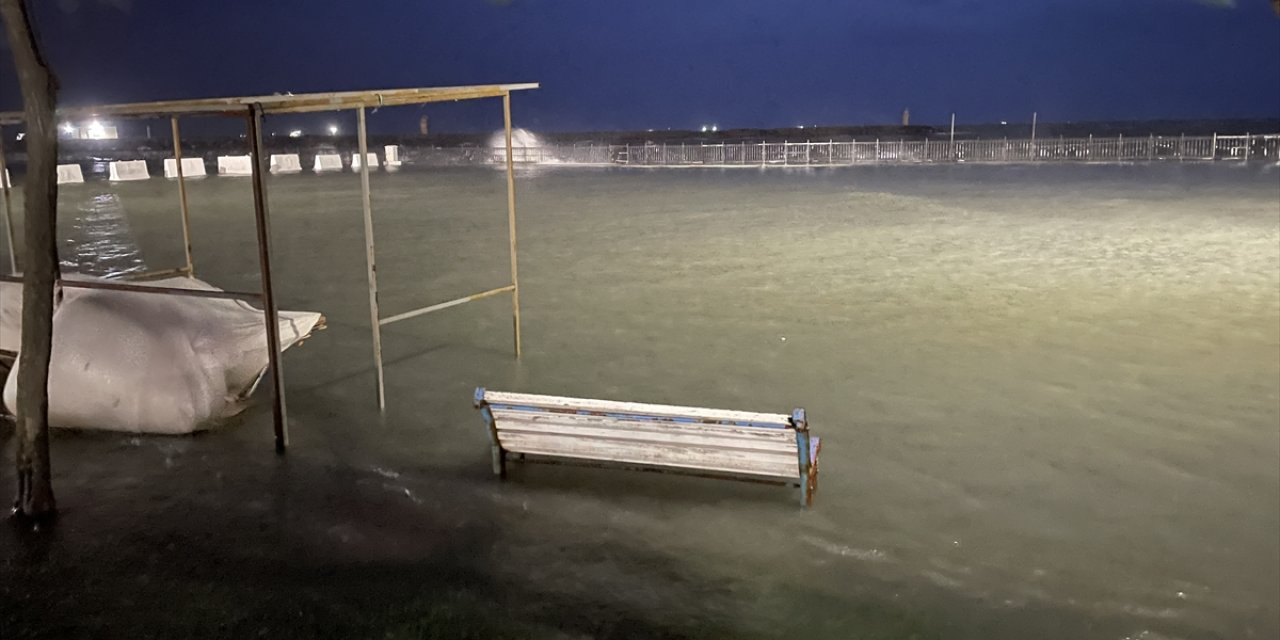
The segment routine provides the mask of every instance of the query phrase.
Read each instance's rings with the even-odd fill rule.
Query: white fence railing
[[[585,144],[515,148],[512,155],[516,163],[542,163],[603,165],[676,166],[822,166],[885,163],[958,162],[1122,162],[1204,160],[1276,160],[1280,155],[1280,134],[1158,137],[1099,137],[1034,139],[904,140],[705,143],[676,143],[629,145]],[[495,148],[489,151],[492,162],[505,162],[505,148]],[[467,154],[470,159],[482,154]]]

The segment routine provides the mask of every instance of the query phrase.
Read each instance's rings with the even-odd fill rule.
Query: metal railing
[[[1123,162],[1238,160],[1275,160],[1280,157],[1280,134],[1248,135],[1109,137],[1029,139],[903,140],[838,141],[703,143],[674,143],[631,145],[588,144],[539,146],[513,149],[514,162],[527,164],[627,165],[644,166],[830,166],[883,163],[1012,162]],[[505,162],[505,149],[491,149],[488,154],[437,149],[421,158],[431,165],[434,158],[447,156],[454,162],[465,163],[486,157],[492,162]]]

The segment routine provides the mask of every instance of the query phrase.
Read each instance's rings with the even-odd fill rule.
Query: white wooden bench
[[[803,408],[787,415],[488,391],[478,387],[473,400],[486,422],[491,440],[493,470],[500,478],[506,475],[506,461],[513,457],[532,462],[561,462],[610,465],[799,486],[802,506],[810,506],[817,484],[820,438],[811,437]]]

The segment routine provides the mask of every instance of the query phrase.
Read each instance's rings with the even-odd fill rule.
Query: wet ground
[[[1104,638],[1110,639],[1275,638],[1280,632],[1280,177],[1274,167],[1159,165],[1151,166],[866,167],[824,170],[528,170],[518,178],[525,357],[512,358],[509,302],[500,296],[390,326],[385,332],[389,403],[380,416],[374,395],[358,184],[353,174],[282,176],[269,183],[282,307],[324,311],[330,327],[285,357],[292,447],[284,458],[273,454],[266,396],[233,423],[191,439],[57,433],[52,444],[61,520],[43,536],[0,530],[0,626],[7,637],[523,637]],[[788,489],[647,474],[572,468],[518,467],[505,484],[490,477],[486,433],[469,402],[475,387],[784,412],[803,405],[824,442],[820,494],[807,513]],[[462,169],[377,174],[374,181],[383,316],[507,284],[504,180],[498,171]],[[86,270],[171,267],[182,263],[175,184],[156,179],[116,185],[96,181],[62,189],[64,258]],[[190,186],[197,274],[225,288],[254,288],[257,268],[248,180],[210,177]],[[14,484],[6,464],[0,486]]]

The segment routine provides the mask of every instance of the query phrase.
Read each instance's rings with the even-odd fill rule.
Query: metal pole
[[[3,202],[0,211],[3,215],[5,225],[10,274],[18,274],[15,244],[16,231],[13,216],[10,181],[6,179],[7,175],[7,166],[4,158],[3,131],[0,127],[0,190]]]
[[[183,164],[183,157],[181,149],[179,121],[177,116],[172,116],[171,125],[180,199],[181,215],[185,258],[186,262],[185,271],[188,276],[193,276],[194,272],[189,224],[189,211]]]
[[[1246,132],[1245,136],[1243,156],[1243,161],[1247,163],[1249,158],[1250,152],[1251,133]]]
[[[271,245],[268,204],[264,177],[268,167],[268,160],[264,153],[261,129],[262,104],[253,104],[248,111],[248,131],[253,154],[252,183],[260,264],[262,292],[268,348],[270,376],[274,403],[273,409],[275,444],[278,453],[283,453],[288,446],[287,416],[281,356],[278,316],[272,281],[271,262]]]
[[[1036,146],[1036,137],[1038,121],[1038,112],[1033,112],[1033,118],[1031,131],[1030,144],[1031,160],[1034,161],[1038,159],[1038,154]]]
[[[512,122],[510,100],[510,92],[503,94],[504,123],[506,140],[507,158],[506,166],[507,174],[507,194],[510,262],[511,277],[513,289],[512,294],[513,327],[515,354],[518,359],[522,353],[518,273],[518,255],[516,221],[516,203],[513,162],[512,155]]]
[[[955,120],[955,114],[954,111],[951,115],[950,122],[949,147],[949,154],[951,159],[954,160],[955,156],[954,151]]]
[[[376,266],[375,247],[367,157],[366,113],[363,106],[357,109],[358,152],[362,160],[360,173],[365,241],[370,320],[375,361],[378,406],[381,411],[385,410],[385,382],[382,350]]]
[[[1216,160],[1217,153],[1218,139],[1218,135],[1215,130],[1212,136],[1212,141],[1211,145],[1210,152],[1208,159],[1212,160]]]

